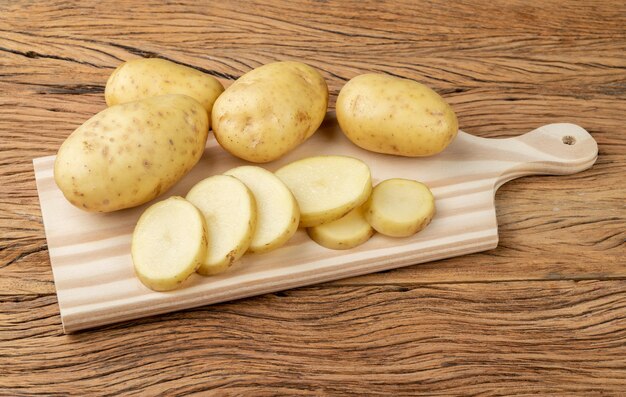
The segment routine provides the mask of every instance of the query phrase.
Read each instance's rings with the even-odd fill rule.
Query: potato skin
[[[105,87],[105,99],[108,106],[110,106],[155,96],[170,94],[178,94],[187,95],[197,100],[207,111],[210,116],[213,105],[218,96],[224,91],[223,85],[214,77],[195,69],[166,60],[154,58],[141,58],[128,61],[118,67],[110,76]]]
[[[297,62],[276,62],[264,65],[245,74],[229,87],[225,91],[215,102],[212,113],[212,123],[214,134],[221,146],[235,156],[256,163],[264,163],[277,159],[297,146],[313,134],[319,127],[325,116],[328,104],[328,90],[325,80],[316,70],[305,64]]]
[[[56,183],[70,203],[84,210],[95,212],[109,212],[140,205],[151,200],[167,190],[191,169],[199,160],[203,153],[208,133],[208,114],[196,100],[184,95],[166,95],[113,106],[98,113],[75,130],[60,147],[55,161],[54,176]]]
[[[364,74],[351,79],[340,91],[336,105],[337,119],[342,130],[351,141],[361,148],[375,152],[412,157],[433,155],[442,151],[456,136],[458,129],[458,120],[451,106],[433,90],[415,81],[382,74]]]

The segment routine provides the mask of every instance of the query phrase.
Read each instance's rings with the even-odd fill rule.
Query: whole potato
[[[341,90],[337,99],[336,108],[337,119],[342,130],[349,139],[359,147],[375,152],[412,157],[433,155],[442,151],[456,136],[458,129],[457,117],[449,104],[433,90],[415,81],[381,74],[364,74],[351,79]]]
[[[212,113],[212,124],[215,137],[222,146],[233,155],[252,162],[261,163],[268,162],[280,157],[294,148],[313,134],[318,128],[324,119],[328,103],[328,90],[325,80],[316,70],[305,64],[297,62],[277,62],[264,65],[245,74],[229,87],[215,102]]]
[[[98,212],[108,212],[136,206],[151,200],[168,189],[191,169],[199,160],[203,153],[208,133],[208,115],[199,102],[185,95],[166,95],[113,106],[101,111],[75,130],[60,147],[55,161],[54,176],[56,183],[70,203],[84,210]]]
[[[108,106],[124,103],[155,96],[170,94],[180,94],[187,95],[197,100],[207,111],[209,116],[216,98],[225,90],[222,84],[212,76],[192,68],[175,63],[167,60],[154,58],[142,58],[128,61],[118,67],[110,76],[105,87],[105,99]]]

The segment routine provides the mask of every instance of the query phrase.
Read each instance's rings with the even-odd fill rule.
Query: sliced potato
[[[207,246],[207,232],[204,218],[197,208],[181,197],[172,197],[149,207],[141,216],[136,226],[132,237],[131,254],[136,274],[143,284],[156,291],[163,291],[175,289],[199,267],[206,254]]]
[[[317,156],[299,160],[286,165],[276,171],[276,175],[285,183],[295,196],[300,209],[300,227],[311,227],[337,220],[353,209],[363,204],[369,196],[372,188],[370,170],[366,164],[355,158],[344,156]]]
[[[230,170],[224,173],[242,181],[251,191],[255,199],[257,211],[257,217],[256,228],[248,251],[257,253],[268,252],[285,244],[297,230],[300,217],[298,205],[292,193],[282,181],[271,172],[256,166],[242,166]]]
[[[396,178],[383,181],[375,186],[369,199],[365,205],[365,220],[378,232],[385,235],[395,237],[404,237],[412,235],[423,229],[429,224],[435,213],[434,197],[428,187],[417,181]]]
[[[205,276],[217,274],[225,270],[244,254],[249,247],[256,224],[256,206],[254,198],[249,189],[240,181],[234,177],[222,175],[217,175],[205,179],[194,186],[187,195],[186,199],[196,206],[204,216],[208,231],[209,241],[208,250],[197,272]]]
[[[317,243],[327,248],[339,250],[353,248],[362,244],[371,238],[375,232],[373,228],[365,220],[362,206],[354,209],[340,219],[307,229],[308,235]]]

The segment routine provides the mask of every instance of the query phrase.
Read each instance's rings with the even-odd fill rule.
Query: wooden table
[[[618,1],[485,1],[481,2],[319,1],[214,2],[178,1],[168,5],[151,0],[134,3],[99,1],[71,5],[66,2],[4,1],[0,10],[0,395],[181,395],[212,390],[216,394],[397,395],[401,394],[562,395],[625,395],[626,384],[626,3]],[[36,157],[54,154],[65,137],[85,120],[104,107],[103,90],[108,75],[122,61],[140,56],[159,56],[190,65],[228,81],[263,63],[285,59],[300,59],[321,70],[330,85],[332,106],[342,84],[359,73],[375,71],[416,79],[436,89],[456,108],[462,130],[484,137],[515,136],[550,122],[569,121],[587,128],[599,143],[600,155],[593,169],[569,177],[529,177],[503,185],[496,197],[500,231],[500,247],[488,252],[120,324],[67,336],[62,332],[31,162]]]

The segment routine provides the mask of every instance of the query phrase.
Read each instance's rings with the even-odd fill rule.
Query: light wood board
[[[506,181],[529,174],[572,174],[591,167],[597,158],[597,143],[584,129],[572,124],[553,124],[544,126],[522,136],[506,139],[489,139],[476,137],[461,131],[452,144],[441,155],[425,158],[407,158],[371,153],[358,148],[344,137],[331,114],[317,133],[305,143],[280,160],[264,165],[268,170],[274,170],[291,161],[312,155],[337,154],[359,157],[370,166],[374,183],[393,177],[416,179],[426,183],[432,190],[436,199],[437,215],[425,230],[412,237],[399,239],[376,235],[362,246],[346,251],[328,250],[311,241],[303,230],[299,230],[286,246],[269,253],[256,255],[248,254],[223,274],[212,277],[193,276],[178,290],[166,293],[150,291],[134,276],[130,252],[131,233],[138,218],[149,203],[140,207],[108,214],[87,213],[75,208],[66,201],[53,179],[54,156],[35,159],[34,164],[37,185],[64,332],[68,332],[151,315],[241,298],[491,249],[497,246],[498,238],[494,193]],[[194,170],[158,200],[174,195],[185,195],[193,185],[204,178],[247,163],[228,154],[210,136],[204,156]]]

